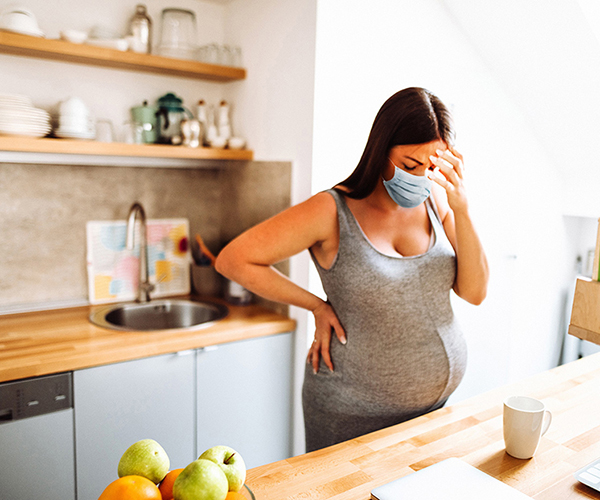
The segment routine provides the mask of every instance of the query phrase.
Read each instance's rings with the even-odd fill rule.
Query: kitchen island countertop
[[[173,331],[127,332],[98,327],[89,322],[88,317],[93,306],[23,313],[0,316],[0,382],[74,370],[135,359],[258,337],[294,331],[296,326],[295,321],[259,305],[236,306],[227,304],[230,310],[226,318],[201,329],[189,329]]]
[[[247,482],[258,499],[369,500],[371,489],[450,457],[457,457],[533,498],[547,500],[600,499],[600,493],[579,483],[573,476],[575,472],[600,456],[600,353],[582,359],[474,397],[423,416],[331,447],[248,470]],[[502,429],[503,400],[510,395],[526,395],[541,399],[553,414],[553,420],[534,457],[529,460],[515,459],[505,453]]]

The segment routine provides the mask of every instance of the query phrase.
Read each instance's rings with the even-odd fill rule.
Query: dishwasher
[[[75,500],[75,477],[72,372],[58,374],[26,379],[4,383],[0,383],[0,500]]]

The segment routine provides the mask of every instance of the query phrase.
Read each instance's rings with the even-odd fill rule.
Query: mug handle
[[[549,410],[545,410],[544,413],[544,418],[545,424],[543,429],[542,430],[541,436],[542,436],[547,432],[552,421],[552,414]]]

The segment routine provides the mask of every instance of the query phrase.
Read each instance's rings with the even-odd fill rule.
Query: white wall
[[[504,0],[500,2],[481,2],[470,0],[443,0],[442,3],[481,57],[491,73],[523,113],[530,129],[554,161],[553,165],[562,175],[563,188],[557,203],[563,204],[565,212],[573,215],[597,217],[600,213],[600,199],[597,195],[597,187],[600,182],[600,171],[596,150],[597,139],[600,135],[600,95],[597,90],[600,85],[600,8],[598,2],[593,0]]]
[[[530,129],[519,107],[501,85],[440,1],[372,0],[367,10],[359,0],[329,0],[318,3],[313,170],[313,192],[325,189],[346,177],[357,164],[377,110],[392,93],[409,86],[423,86],[438,94],[453,110],[458,134],[457,145],[465,156],[471,211],[490,260],[491,278],[488,298],[480,307],[472,307],[459,299],[454,301],[456,313],[463,324],[469,347],[469,365],[464,381],[453,397],[457,400],[553,366],[558,359],[564,250],[560,198],[560,180],[552,160]],[[310,285],[319,290],[312,278]]]

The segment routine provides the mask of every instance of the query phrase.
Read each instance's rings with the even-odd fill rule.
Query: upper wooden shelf
[[[218,81],[224,82],[245,79],[247,70],[241,68],[217,65],[190,60],[177,59],[150,54],[144,54],[127,51],[122,51],[85,44],[76,44],[61,40],[42,38],[0,30],[0,53],[55,60],[113,68],[198,79]]]
[[[207,148],[191,148],[183,146],[178,146],[155,144],[106,143],[87,140],[57,139],[51,138],[36,138],[17,136],[0,136],[0,152],[13,152],[82,155],[134,157],[158,158],[192,160],[242,160],[249,161],[253,159],[253,150],[238,150]]]

